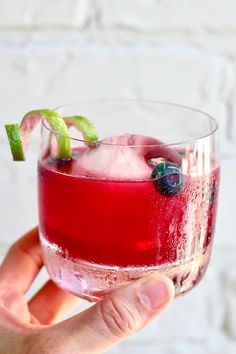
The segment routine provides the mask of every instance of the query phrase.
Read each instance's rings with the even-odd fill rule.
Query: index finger
[[[9,250],[0,268],[0,287],[10,287],[21,292],[25,293],[40,270],[43,264],[40,245],[39,240],[38,228],[36,227],[30,231],[13,244]]]

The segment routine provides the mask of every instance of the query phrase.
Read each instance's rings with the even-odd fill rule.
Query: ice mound
[[[76,162],[76,167],[83,171],[87,175],[100,178],[120,180],[145,180],[150,179],[152,169],[147,160],[142,156],[140,148],[136,148],[137,142],[141,145],[142,141],[141,137],[132,135],[125,134],[125,135],[111,137],[103,140],[99,146],[95,148],[88,148]]]
[[[87,176],[100,177],[98,178],[121,180],[146,180],[151,178],[152,168],[149,162],[151,158],[163,157],[167,156],[169,160],[175,160],[177,154],[172,150],[166,147],[158,140],[146,136],[125,134],[124,135],[116,136],[104,139],[101,144],[94,148],[88,148],[76,162],[76,168],[83,172]]]

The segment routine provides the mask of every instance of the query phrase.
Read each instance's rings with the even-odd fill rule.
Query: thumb
[[[98,303],[87,310],[70,319],[65,321],[54,327],[58,335],[67,333],[67,340],[64,335],[64,344],[67,352],[74,353],[80,352],[88,354],[93,353],[102,353],[125,338],[141,329],[155,317],[161,313],[170,303],[174,295],[174,286],[170,279],[162,275],[153,273],[153,274],[133,282],[126,286],[115,291]]]

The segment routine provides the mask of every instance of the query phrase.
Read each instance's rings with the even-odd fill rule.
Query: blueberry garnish
[[[159,192],[165,195],[170,196],[174,196],[179,193],[182,189],[183,188],[184,180],[182,172],[180,168],[180,167],[175,164],[168,162],[160,162],[160,163],[156,165],[153,169],[151,176],[152,179],[155,179],[156,188],[157,188]]]

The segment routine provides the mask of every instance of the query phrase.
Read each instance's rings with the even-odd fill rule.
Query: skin
[[[49,354],[103,353],[110,348],[141,329],[162,312],[172,301],[174,294],[174,288],[172,283],[168,278],[156,273],[130,283],[126,286],[115,291],[99,302],[88,309],[69,319],[60,321],[61,317],[72,308],[78,305],[79,299],[62,291],[50,280],[40,289],[28,303],[24,300],[24,296],[43,265],[38,236],[38,229],[36,228],[29,232],[12,245],[0,268],[0,353],[9,354],[25,353],[30,354]]]

